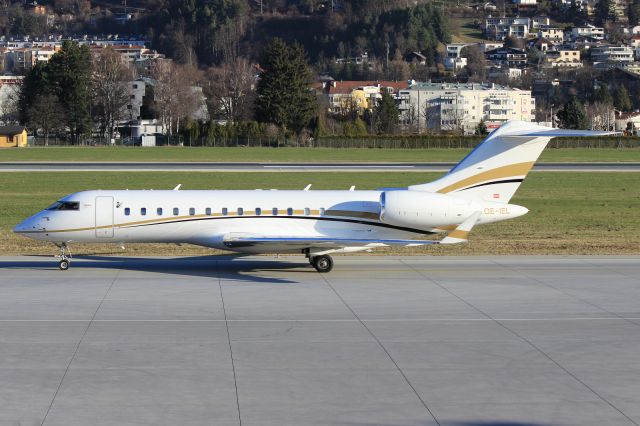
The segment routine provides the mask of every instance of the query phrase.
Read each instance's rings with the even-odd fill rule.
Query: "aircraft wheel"
[[[312,258],[311,262],[314,267],[318,272],[323,273],[327,273],[331,271],[333,267],[333,261],[331,257],[327,255],[319,255],[321,256],[316,256]]]
[[[69,261],[66,259],[62,259],[64,260],[60,260],[59,265],[60,270],[67,270],[69,267]]]

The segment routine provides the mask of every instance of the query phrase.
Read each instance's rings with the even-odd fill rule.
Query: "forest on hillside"
[[[39,4],[44,4],[57,14],[76,17],[73,22],[59,23],[48,28],[40,17],[29,14],[6,0],[0,4],[6,11],[0,23],[0,33],[6,36],[26,35],[46,37],[47,33],[86,34],[121,34],[142,35],[151,41],[151,47],[180,63],[202,68],[227,62],[240,56],[256,61],[270,39],[277,37],[289,43],[297,42],[303,46],[311,62],[319,72],[328,70],[336,57],[345,58],[358,56],[367,53],[372,63],[377,61],[386,64],[415,50],[427,56],[427,63],[432,66],[436,61],[438,42],[449,42],[450,36],[447,21],[440,8],[433,3],[399,0],[146,0],[130,0],[127,8],[133,19],[123,24],[115,24],[115,16],[124,11],[122,1],[56,0],[41,0]]]

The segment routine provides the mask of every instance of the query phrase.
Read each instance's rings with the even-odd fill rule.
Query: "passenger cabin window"
[[[174,207],[173,210],[173,214],[174,216],[178,216],[179,214],[179,208]]]
[[[129,209],[128,207],[124,209],[124,212],[125,216],[129,216],[130,214],[130,207]]]
[[[244,212],[243,213],[243,208],[238,208],[237,211],[238,216],[242,216]]]
[[[205,214],[209,216],[212,214],[212,209],[210,208],[206,208],[205,210]]]
[[[273,216],[277,216],[278,214],[278,208],[274,207],[272,210],[272,214]]]
[[[162,216],[163,214],[163,209],[161,208],[157,208],[157,214],[158,216]]]
[[[141,211],[141,216],[146,216],[146,208],[142,207],[140,213]]]
[[[195,216],[195,208],[189,208],[189,215],[193,216],[194,214]]]
[[[53,204],[49,206],[46,210],[53,211],[78,211],[79,209],[80,203],[78,202],[66,201],[58,201]]]
[[[222,214],[223,216],[227,216],[228,214],[228,209],[226,208],[222,208]]]
[[[255,210],[255,214],[258,216],[262,215],[261,214],[261,208],[256,208]]]
[[[292,214],[293,216],[293,209],[291,208],[287,208],[287,215],[291,216]]]

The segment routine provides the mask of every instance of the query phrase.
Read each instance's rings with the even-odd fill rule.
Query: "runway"
[[[67,272],[58,271],[53,257],[0,257],[0,424],[88,425],[141,424],[168,425],[393,425],[402,426],[449,425],[453,426],[638,425],[640,421],[640,257],[416,257],[353,256],[336,257],[332,274],[316,274],[301,257],[110,258],[93,256],[75,260]]]
[[[398,163],[394,162],[378,163],[368,163],[362,162],[350,163],[342,162],[320,163],[237,163],[215,162],[0,162],[0,172],[76,171],[147,171],[151,172],[164,171],[221,172],[306,172],[336,172],[371,171],[426,172],[445,172],[451,169],[456,163],[444,162]],[[623,163],[592,162],[590,163],[537,163],[534,167],[533,171],[601,172],[640,172],[640,163],[635,162]]]

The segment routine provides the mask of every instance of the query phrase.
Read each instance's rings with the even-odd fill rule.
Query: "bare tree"
[[[0,105],[0,121],[6,125],[13,123],[17,123],[19,120],[20,85],[5,85],[0,88],[0,92],[2,92],[2,97],[3,101]]]
[[[613,130],[615,122],[615,111],[611,104],[601,102],[593,102],[595,103],[585,105],[590,124],[590,128],[593,130],[599,130],[608,131]]]
[[[238,58],[232,62],[225,63],[218,67],[212,68],[207,73],[206,95],[211,112],[219,113],[223,118],[230,122],[234,122],[249,118],[251,113],[254,94],[254,89],[256,72],[250,62],[244,58]]]
[[[180,127],[180,123],[182,119],[193,116],[200,106],[201,97],[199,92],[195,90],[194,85],[197,78],[197,71],[191,67],[178,65],[170,61],[156,61],[151,70],[152,77],[155,81],[154,92],[153,109],[159,117],[164,128],[172,135],[175,127],[176,134]]]
[[[100,52],[94,59],[92,78],[92,99],[94,116],[100,124],[101,133],[107,141],[114,136],[118,122],[126,116],[126,108],[130,98],[128,84],[132,77],[128,64],[123,56],[109,47]]]
[[[49,136],[53,130],[60,128],[62,122],[64,124],[64,110],[60,104],[56,96],[51,94],[44,94],[35,100],[28,112],[29,126],[33,127],[35,130],[42,129],[45,137],[45,146],[48,146],[49,142]]]

